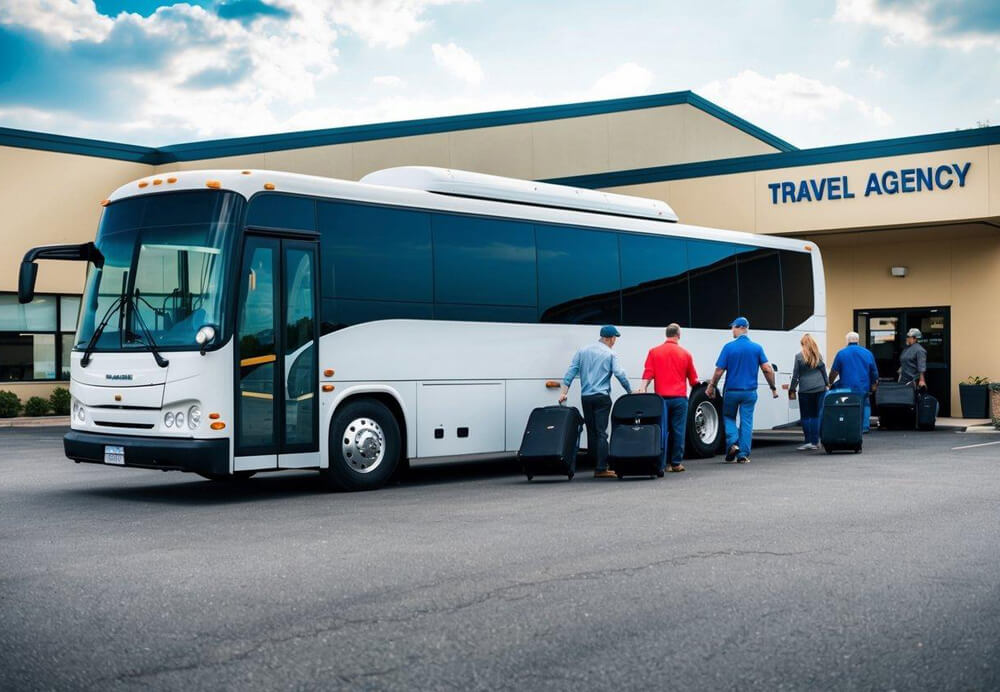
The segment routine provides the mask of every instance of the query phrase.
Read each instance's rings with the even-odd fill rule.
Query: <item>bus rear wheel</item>
[[[352,491],[371,490],[381,487],[389,480],[399,464],[401,453],[401,437],[398,423],[390,410],[378,400],[365,398],[351,402],[336,412],[331,423],[329,445],[329,467],[325,472],[327,483],[333,489]]]
[[[722,417],[714,401],[707,396],[704,387],[692,395],[689,402],[687,425],[685,438],[687,456],[691,458],[709,458],[715,455],[721,446],[724,433]]]

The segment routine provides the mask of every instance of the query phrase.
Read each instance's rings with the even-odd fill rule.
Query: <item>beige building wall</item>
[[[986,224],[972,224],[813,235],[806,237],[816,242],[823,254],[827,283],[828,359],[844,345],[844,334],[855,329],[853,310],[950,306],[952,413],[959,414],[958,383],[971,375],[985,376],[1000,382],[1000,361],[994,344],[1000,343],[1000,324],[994,319],[996,298],[1000,293],[1000,229]],[[890,266],[907,266],[908,274],[903,279],[890,276]]]
[[[375,170],[402,165],[423,165],[456,168],[517,178],[543,179],[777,152],[776,148],[688,104],[589,116],[297,149],[158,165],[156,173],[207,168],[271,169],[356,180]]]
[[[0,254],[0,292],[17,290],[17,275],[24,252],[37,245],[65,243],[82,243],[94,238],[102,208],[99,203],[124,182],[151,172],[153,166],[78,155],[0,146],[0,208],[4,209],[3,227],[5,251]],[[39,292],[80,293],[86,266],[79,262],[46,262],[38,273],[37,288]]]

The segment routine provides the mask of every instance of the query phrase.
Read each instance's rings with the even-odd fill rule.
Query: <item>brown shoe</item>
[[[594,476],[596,478],[617,478],[617,474],[611,470],[604,470],[602,471],[595,471]]]
[[[672,465],[669,467],[669,471],[672,472],[683,472],[687,469],[681,464],[675,464],[677,465]]]

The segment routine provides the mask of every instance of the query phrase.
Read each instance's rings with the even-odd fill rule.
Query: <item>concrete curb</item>
[[[37,417],[26,417],[0,418],[0,428],[49,427],[69,427],[70,423],[70,416],[41,416]]]

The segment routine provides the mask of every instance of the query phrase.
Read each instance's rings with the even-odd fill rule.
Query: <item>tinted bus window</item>
[[[782,250],[780,254],[783,296],[783,308],[784,312],[783,329],[793,329],[811,316],[814,311],[814,287],[812,265],[812,257],[809,253],[805,253]]]
[[[310,198],[278,194],[258,194],[252,198],[247,214],[247,225],[251,227],[301,230],[314,231],[316,227],[316,202]]]
[[[538,291],[540,322],[576,324],[594,324],[619,323],[621,319],[618,237],[614,233],[553,226],[540,226],[536,227],[538,262]]]
[[[778,251],[769,249],[758,249],[748,252],[741,253],[738,258],[739,304],[739,314],[746,317],[754,329],[782,329],[782,302],[780,265]]]
[[[737,278],[736,255],[747,248],[746,246],[706,241],[688,240],[688,261],[691,268],[690,281],[691,326],[698,328],[726,328],[738,314],[739,307]]]
[[[537,299],[534,227],[530,224],[492,219],[446,215],[434,215],[432,222],[434,246],[435,303],[527,307],[534,322]]]
[[[431,303],[433,295],[430,214],[416,211],[342,203],[319,203],[319,222],[322,230],[321,251],[323,265],[322,294],[326,297],[349,299]]]
[[[326,334],[341,328],[372,321],[394,319],[433,319],[433,306],[429,303],[403,302],[372,300],[324,299],[321,306],[322,318],[321,333]]]
[[[622,283],[622,321],[625,325],[662,327],[675,321],[684,327],[690,324],[687,249],[686,240],[679,238],[624,235],[620,236]]]

